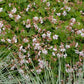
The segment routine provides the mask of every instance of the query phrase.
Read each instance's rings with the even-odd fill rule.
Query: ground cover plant
[[[84,56],[84,2],[81,0],[0,0],[0,84],[78,84],[84,84]]]

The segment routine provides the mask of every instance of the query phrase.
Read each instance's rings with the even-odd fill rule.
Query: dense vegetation
[[[33,80],[36,84],[42,84],[42,82],[45,84],[64,84],[68,82],[70,80],[72,84],[74,83],[76,78],[80,78],[80,74],[78,73],[82,73],[82,79],[83,77],[83,71],[84,47],[84,2],[77,0],[68,0],[68,3],[67,0],[17,0],[0,0],[0,70],[0,76],[1,74],[0,80],[1,84],[6,80],[6,84],[12,84],[12,82],[8,83],[7,80],[10,80],[14,82],[12,77],[20,84],[33,84]],[[19,80],[22,78],[20,77],[24,77],[24,80]],[[24,81],[26,78],[27,82],[25,81]],[[39,80],[39,82],[36,81]],[[9,78],[7,79],[4,78]],[[79,83],[82,84],[84,83]]]

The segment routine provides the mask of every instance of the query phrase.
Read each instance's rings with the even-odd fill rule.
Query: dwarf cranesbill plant
[[[44,75],[45,67],[45,63],[47,67],[51,67],[52,70],[56,79],[61,75],[62,77],[58,78],[61,80],[65,73],[66,74],[66,78],[68,81],[68,77],[67,73],[69,73],[73,74],[73,72],[75,73],[80,72],[80,70],[83,64],[84,52],[84,10],[82,9],[83,5],[81,3],[80,8],[78,4],[78,3],[66,0],[62,1],[64,0],[0,0],[0,49],[5,48],[9,46],[8,51],[12,52],[13,56],[10,55],[9,60],[7,59],[8,66],[6,67],[10,72],[16,70],[18,71],[14,74],[17,75],[18,73],[18,77],[20,73],[21,74],[26,77],[27,70],[28,70],[33,73],[36,71],[37,74],[40,75]],[[2,57],[5,58],[5,57],[6,56]],[[61,65],[60,66],[60,67],[57,66]],[[60,71],[57,70],[60,69]]]

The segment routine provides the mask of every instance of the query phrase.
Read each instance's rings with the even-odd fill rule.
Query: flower
[[[19,46],[21,47],[18,49],[22,50],[23,46]]]
[[[48,53],[46,49],[43,49],[42,52],[43,54],[47,54]]]
[[[3,24],[1,20],[0,22],[0,28],[4,27],[3,26]]]
[[[36,70],[37,73],[40,74],[42,70],[40,69]]]
[[[11,18],[14,16],[10,13],[9,16]]]
[[[79,55],[84,57],[84,52],[82,51],[78,53],[80,54]]]
[[[61,56],[58,52],[57,57],[61,57]]]
[[[81,36],[84,37],[84,33],[81,33]]]
[[[79,54],[79,51],[77,50],[74,51],[76,52],[74,53]]]
[[[70,49],[70,45],[69,45],[64,46],[68,49],[69,47]]]
[[[58,35],[53,35],[53,39],[57,39],[56,40],[58,39]]]
[[[57,16],[61,16],[61,13],[57,13],[56,12]]]
[[[75,46],[76,47],[78,47],[78,41]]]
[[[29,24],[25,26],[27,27],[25,28],[30,28],[31,26],[31,24]]]
[[[52,52],[52,55],[55,56],[55,54],[56,53]]]
[[[7,39],[8,42],[11,43],[11,39]]]
[[[25,72],[21,69],[18,69],[19,73],[23,74]]]
[[[25,43],[29,42],[27,38],[24,38],[23,41]]]
[[[3,42],[5,42],[5,40],[3,39],[0,40]]]
[[[46,2],[46,0],[43,0],[43,2]]]
[[[53,48],[54,51],[57,51],[57,48]]]
[[[67,56],[67,54],[62,55],[64,56],[65,59]]]
[[[67,12],[65,11],[64,10],[62,14],[65,16],[67,15]]]
[[[17,39],[15,35],[13,38],[14,43],[17,43]]]
[[[3,10],[3,8],[0,8],[0,12],[4,11]]]
[[[50,6],[50,2],[48,2],[45,4],[49,7]]]
[[[43,68],[44,66],[44,61],[42,60],[37,60],[39,61],[38,66],[39,64],[40,68]]]
[[[26,8],[26,12],[28,12],[29,8]]]
[[[42,17],[40,17],[40,18],[40,22],[42,25],[43,21]]]
[[[75,18],[71,18],[71,22],[73,23],[77,20]]]
[[[43,36],[41,37],[46,38],[46,34],[45,33],[41,35]]]
[[[38,17],[36,17],[32,18],[36,21],[38,20]]]
[[[37,41],[35,37],[33,40],[33,42],[36,42]]]
[[[16,13],[17,9],[15,8],[14,7],[11,11],[12,13]]]
[[[21,17],[22,16],[18,15],[16,16],[16,20],[19,20]]]

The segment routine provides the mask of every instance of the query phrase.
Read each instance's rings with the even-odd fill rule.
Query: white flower
[[[79,51],[77,50],[74,51],[76,52],[74,53],[79,54]]]
[[[66,16],[67,14],[67,12],[65,11],[63,11],[63,15]]]
[[[11,3],[7,4],[10,6],[8,7],[11,7]]]
[[[72,72],[73,72],[73,69],[72,68],[68,68],[67,70],[66,68],[66,72],[69,72],[67,73]]]
[[[65,52],[66,50],[67,49],[63,48],[59,50],[62,52]]]
[[[64,58],[68,57],[67,56],[67,54],[64,54]]]
[[[4,11],[3,10],[3,8],[0,8],[0,12]]]
[[[71,8],[67,6],[64,8],[66,8],[68,12],[72,9]]]
[[[38,53],[38,56],[40,56],[41,52],[40,50]]]
[[[11,43],[11,40],[9,39],[6,40],[10,43]]]
[[[40,74],[42,70],[40,69],[36,70],[37,73]]]
[[[45,33],[41,35],[43,36],[41,37],[46,38],[46,34]]]
[[[57,49],[55,48],[52,49],[55,51],[57,51]]]
[[[29,24],[25,26],[27,27],[25,28],[30,28],[31,26],[31,24]]]
[[[23,52],[26,53],[26,49],[22,49]]]
[[[81,33],[81,36],[84,37],[84,33]]]
[[[25,63],[25,60],[23,59],[21,60],[20,61],[21,65]]]
[[[58,15],[56,16],[60,16],[62,14],[60,13],[55,13]]]
[[[70,7],[66,8],[68,9],[68,13],[71,9]]]
[[[61,10],[65,9],[63,8],[59,9]]]
[[[46,2],[46,0],[43,0],[43,2]]]
[[[28,54],[27,52],[29,58],[30,54],[28,51]]]
[[[30,44],[28,44],[28,48],[30,48]]]
[[[42,17],[40,17],[40,18],[40,22],[42,25],[43,21]]]
[[[52,52],[52,55],[55,56],[55,54],[56,53]]]
[[[52,21],[54,24],[58,21],[57,20],[53,18]]]
[[[51,33],[50,31],[47,31],[47,37],[50,37]]]
[[[73,23],[77,20],[74,18],[72,18],[71,21]]]
[[[23,21],[23,25],[25,25],[25,21]]]
[[[26,7],[30,8],[32,6],[30,4]]]
[[[48,53],[46,49],[43,49],[42,52],[43,54],[47,54]]]
[[[69,47],[70,49],[70,45],[66,45],[67,50]]]
[[[0,22],[0,28],[4,27],[3,26],[3,24],[1,20]]]
[[[38,20],[38,17],[36,17],[32,18],[36,21]]]
[[[58,39],[58,35],[53,35],[53,39],[57,39],[56,40]]]
[[[14,16],[10,13],[9,16],[11,18]]]
[[[15,8],[14,7],[11,11],[12,13],[16,13],[17,9]]]
[[[57,57],[61,57],[61,56],[58,52]]]
[[[77,34],[81,34],[82,32],[83,31],[79,30],[78,29]]]
[[[12,65],[11,70],[14,70],[15,66],[13,66]]]
[[[70,23],[70,26],[73,26],[73,23]]]
[[[23,42],[27,43],[29,41],[27,40],[29,39],[25,38],[24,37]]]
[[[76,47],[78,47],[78,41],[75,46]]]
[[[19,73],[23,74],[25,72],[21,69],[17,70],[19,71]]]
[[[2,32],[1,28],[0,30],[0,34]]]
[[[37,50],[41,49],[41,47],[39,43],[36,43],[34,49],[39,49]]]
[[[82,51],[80,52],[79,53],[80,56],[84,56],[84,52]]]
[[[17,15],[16,20],[18,20],[22,17],[20,15]]]
[[[20,50],[22,50],[23,46],[20,46]]]
[[[29,8],[26,8],[26,12],[28,12]]]
[[[50,2],[48,2],[45,4],[49,7],[50,6]]]
[[[38,63],[41,69],[42,68],[44,67],[44,61],[42,60],[37,60],[40,62]]]
[[[15,35],[13,38],[13,40],[16,44],[17,43],[17,39]]]
[[[35,37],[33,40],[33,42],[36,42],[37,41]]]
[[[3,39],[0,40],[3,42],[5,42],[5,40]]]

